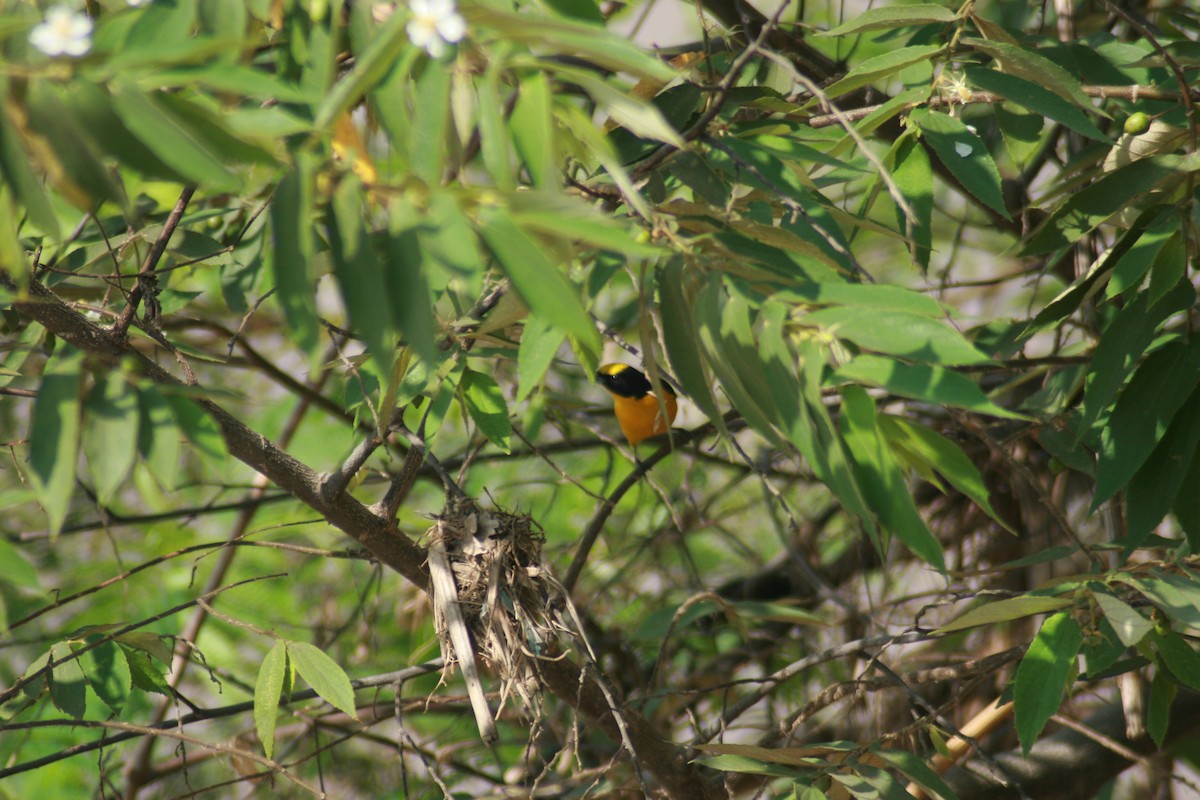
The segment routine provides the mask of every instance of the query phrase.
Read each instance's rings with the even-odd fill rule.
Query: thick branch
[[[371,555],[425,590],[428,580],[424,552],[385,518],[376,514],[345,492],[327,498],[321,490],[321,476],[309,466],[292,457],[208,398],[189,395],[196,404],[214,419],[220,427],[229,453],[320,514],[330,523],[363,545]],[[31,280],[28,290],[30,299],[12,304],[19,313],[42,324],[46,329],[69,344],[88,353],[105,364],[114,365],[125,358],[135,360],[144,375],[159,384],[181,386],[182,382],[129,344],[123,336],[115,335],[91,323],[39,282]],[[15,291],[15,287],[7,275],[0,272],[0,282]]]

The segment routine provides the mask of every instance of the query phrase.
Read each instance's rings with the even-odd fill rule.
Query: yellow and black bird
[[[614,411],[623,434],[633,447],[651,436],[667,432],[674,420],[677,412],[677,398],[675,392],[665,382],[661,384],[664,391],[661,401],[647,377],[639,370],[629,365],[616,363],[603,366],[597,371],[596,378],[614,398]]]

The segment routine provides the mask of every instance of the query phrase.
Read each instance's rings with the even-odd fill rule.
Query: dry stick
[[[433,544],[427,551],[429,561],[431,594],[436,615],[442,618],[444,627],[448,632],[458,666],[466,685],[471,706],[481,738],[486,745],[491,746],[499,739],[493,716],[481,683],[475,651],[463,612],[452,567],[447,552],[438,546]],[[445,541],[445,536],[438,536],[439,541]],[[443,521],[439,520],[437,524],[441,528]]]

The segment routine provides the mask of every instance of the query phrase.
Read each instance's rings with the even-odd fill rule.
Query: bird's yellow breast
[[[659,397],[652,393],[648,393],[638,398],[632,398],[614,394],[614,411],[623,434],[630,444],[635,446],[643,440],[655,435],[665,433],[673,422],[677,413],[677,398],[668,394],[660,407]],[[662,415],[665,407],[666,416]]]

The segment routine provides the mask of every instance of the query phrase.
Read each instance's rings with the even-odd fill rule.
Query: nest
[[[495,741],[494,722],[475,669],[476,654],[501,681],[501,706],[511,697],[517,697],[521,712],[534,719],[540,714],[540,686],[537,664],[539,658],[557,653],[560,636],[567,630],[562,621],[564,591],[542,563],[543,537],[529,516],[482,510],[463,499],[450,504],[427,533],[436,628],[447,669],[457,665],[463,674],[484,742]]]

